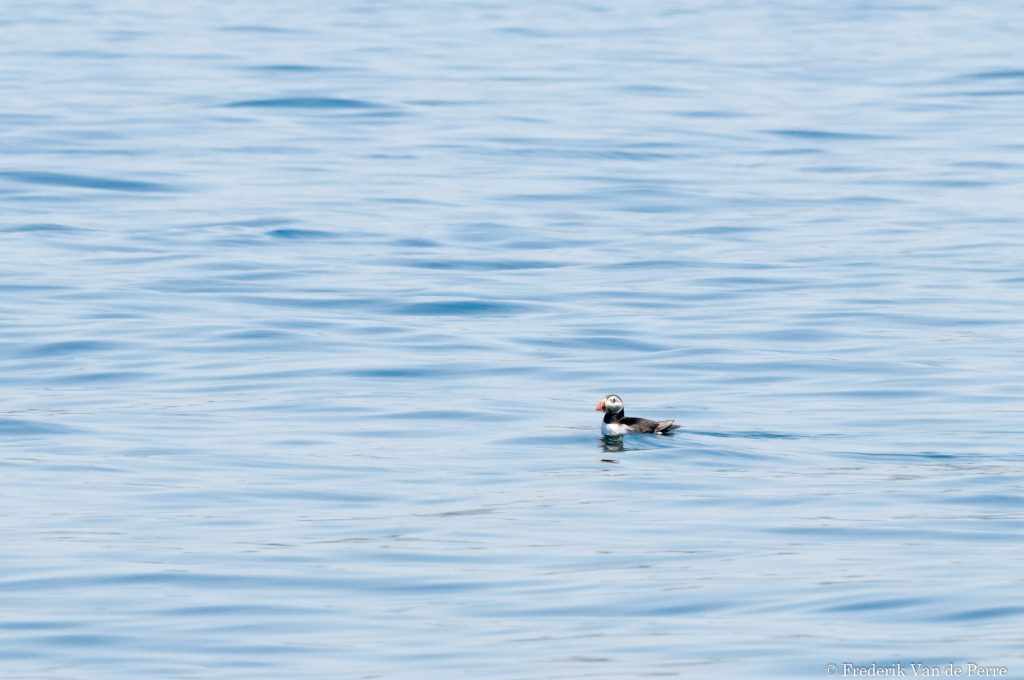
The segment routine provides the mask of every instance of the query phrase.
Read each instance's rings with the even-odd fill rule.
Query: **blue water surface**
[[[825,678],[826,664],[993,664],[1024,675],[1024,116],[1024,16],[1015,2],[525,2],[84,3],[8,1],[0,18],[0,395],[0,674],[5,678],[707,678]],[[594,405],[609,391],[622,395],[630,415],[677,419],[675,436],[602,441]]]

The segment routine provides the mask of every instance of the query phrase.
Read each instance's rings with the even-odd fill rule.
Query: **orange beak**
[[[595,410],[598,411],[603,411],[605,406],[605,400],[602,399],[597,406]]]

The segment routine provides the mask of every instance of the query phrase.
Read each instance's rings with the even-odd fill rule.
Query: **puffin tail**
[[[658,434],[667,434],[673,431],[673,430],[680,429],[681,426],[673,424],[675,420],[668,420],[664,421],[658,421],[655,431]]]

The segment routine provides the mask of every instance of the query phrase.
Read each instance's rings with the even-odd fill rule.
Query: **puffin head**
[[[618,395],[610,394],[600,401],[595,410],[602,411],[613,414],[621,412],[624,407],[621,399]]]

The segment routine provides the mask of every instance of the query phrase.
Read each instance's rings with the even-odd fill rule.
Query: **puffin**
[[[601,427],[601,431],[604,436],[617,436],[629,433],[643,433],[666,434],[681,427],[674,424],[674,420],[657,421],[638,417],[625,417],[622,399],[618,395],[610,394],[599,402],[595,410],[605,412]]]

